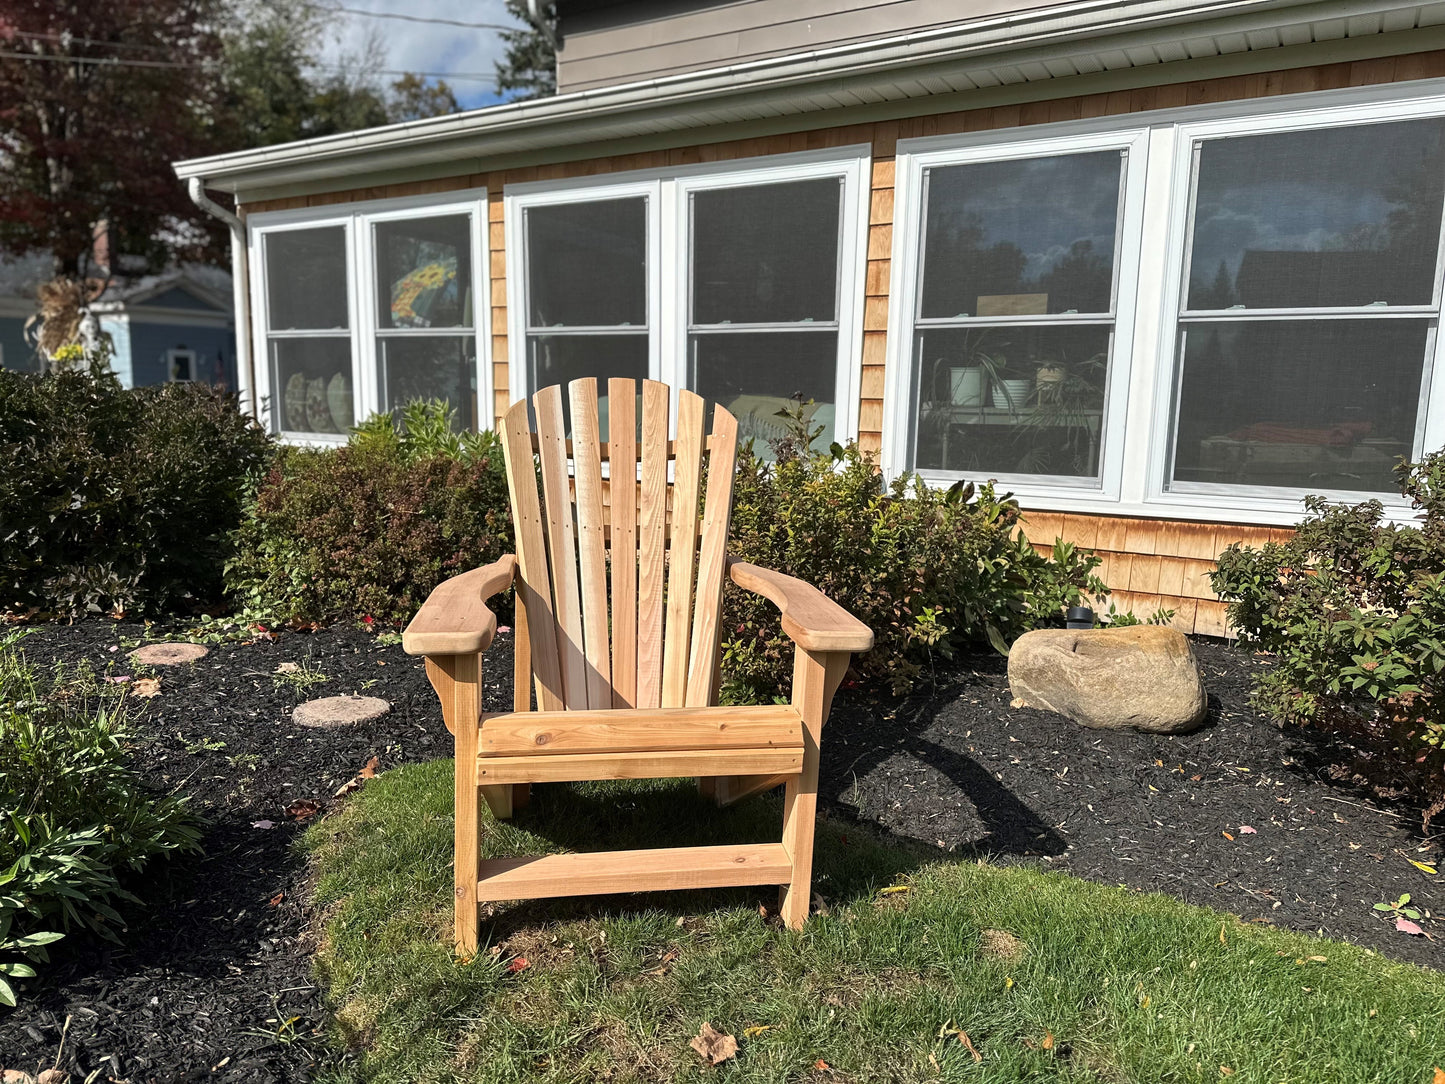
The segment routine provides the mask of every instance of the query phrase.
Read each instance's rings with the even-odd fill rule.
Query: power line
[[[337,12],[371,18],[398,20],[417,23],[442,25],[472,29],[487,29],[507,31],[519,30],[524,28],[514,24],[505,24],[472,22],[431,17],[426,17],[390,12],[377,12],[342,6],[335,6],[328,9]]]
[[[72,56],[52,54],[41,54],[0,50],[0,57],[31,61],[83,64],[111,67],[126,67],[180,69],[212,69],[218,66],[217,62],[201,64],[175,61],[164,61],[117,58]],[[398,76],[411,75],[448,80],[477,81],[491,83],[495,81],[495,74],[423,71],[414,71],[399,69],[368,69],[369,74]],[[356,69],[343,65],[314,64],[308,66],[331,71],[353,71]]]

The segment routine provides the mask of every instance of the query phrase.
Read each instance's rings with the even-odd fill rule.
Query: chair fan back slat
[[[691,656],[689,661],[685,706],[707,706],[713,702],[719,661],[721,606],[736,452],[737,422],[733,415],[719,407],[714,410],[712,450],[709,458],[696,591],[696,606],[693,628]]]
[[[536,681],[539,710],[561,710],[565,702],[555,622],[553,614],[548,564],[526,400],[513,404],[502,420],[503,447],[519,568],[516,602],[524,617],[517,628],[525,627],[529,636],[531,651],[531,671]]]
[[[603,510],[597,384],[594,379],[573,380],[569,385],[573,434],[573,461],[583,640],[587,665],[586,680],[586,708],[610,708],[612,703],[610,629],[606,544]],[[573,706],[583,706],[574,695]]]
[[[698,505],[704,422],[704,402],[696,393],[679,391],[677,419],[676,453],[673,465],[673,513],[670,533],[664,647],[662,708],[683,706],[686,694],[688,660],[690,652],[694,569],[698,530]]]
[[[613,378],[608,383],[609,423],[609,473],[612,622],[613,706],[618,708],[635,707],[637,684],[637,646],[638,622],[637,475],[636,384],[634,380]]]
[[[540,390],[533,398],[540,441],[540,459],[546,519],[546,532],[565,701],[568,708],[586,706],[587,666],[583,645],[578,566],[565,440],[565,426],[560,387],[554,385]]]
[[[663,625],[664,574],[666,559],[669,389],[661,383],[646,381],[643,385],[643,410],[641,476],[637,642],[637,708],[662,707]]]

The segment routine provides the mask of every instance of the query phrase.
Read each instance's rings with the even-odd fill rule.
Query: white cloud
[[[464,108],[486,105],[497,101],[492,76],[494,63],[502,57],[505,48],[497,30],[367,17],[339,11],[331,15],[321,58],[323,64],[362,54],[373,36],[380,46],[383,68],[424,72],[444,72]],[[341,6],[375,12],[387,12],[472,23],[516,25],[505,11],[504,0],[427,0],[421,4],[412,0],[340,0]]]

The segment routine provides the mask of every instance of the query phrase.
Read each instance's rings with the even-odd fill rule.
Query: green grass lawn
[[[1342,944],[1257,926],[1165,897],[1087,883],[1058,873],[939,860],[938,854],[833,821],[819,824],[816,885],[829,909],[798,935],[761,919],[757,891],[678,893],[503,905],[482,926],[490,947],[466,965],[451,956],[452,765],[441,761],[387,771],[306,835],[326,920],[317,966],[336,1007],[338,1039],[362,1051],[348,1078],[402,1082],[546,1080],[910,1081],[1245,1082],[1252,1084],[1432,1084],[1434,1065],[1445,1065],[1445,977]],[[484,836],[484,855],[777,838],[778,802],[760,798],[721,812],[697,798],[691,781],[539,787],[531,808]],[[738,1039],[738,1055],[713,1069],[688,1046],[704,1022]]]

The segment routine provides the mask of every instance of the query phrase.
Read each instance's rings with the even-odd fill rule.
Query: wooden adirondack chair
[[[405,651],[422,656],[455,740],[455,934],[458,953],[476,952],[481,901],[651,890],[780,884],[782,918],[799,929],[808,914],[821,730],[852,653],[872,647],[872,631],[806,583],[726,556],[738,423],[725,409],[715,407],[711,437],[706,437],[703,399],[680,391],[675,441],[669,441],[670,388],[653,380],[641,382],[641,444],[637,439],[637,382],[609,380],[609,441],[600,442],[597,381],[587,378],[569,384],[573,439],[566,438],[561,387],[547,387],[533,396],[537,431],[530,431],[526,402],[513,405],[501,426],[516,539],[516,554],[444,582],[431,594],[403,635]],[[692,776],[722,804],[786,783],[781,842],[479,860],[479,792],[497,817],[508,818],[533,782]],[[725,577],[775,603],[796,651],[791,705],[717,707],[721,600]],[[481,658],[497,626],[486,600],[516,584],[514,712],[480,715]],[[707,464],[704,509],[699,513],[704,460]],[[534,681],[539,711],[531,710]]]

